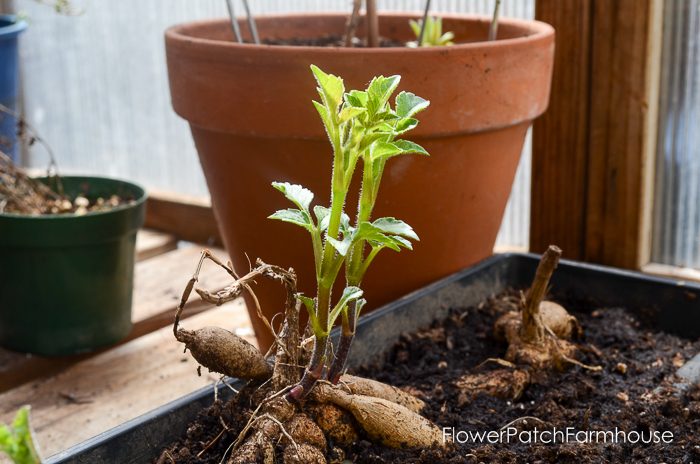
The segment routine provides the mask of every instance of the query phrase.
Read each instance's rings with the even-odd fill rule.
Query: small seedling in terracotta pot
[[[411,28],[416,36],[417,40],[414,42],[409,42],[408,46],[414,47],[421,46],[446,46],[453,45],[454,33],[449,31],[444,33],[442,31],[442,19],[439,17],[428,16],[425,23],[425,28],[423,28],[423,20],[416,21],[412,19],[409,23]]]

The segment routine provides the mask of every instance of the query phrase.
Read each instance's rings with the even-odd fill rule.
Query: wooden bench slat
[[[178,241],[174,235],[147,229],[143,229],[138,232],[136,242],[136,260],[140,261],[168,252],[176,249]]]
[[[163,192],[151,189],[147,201],[146,208],[145,227],[173,234],[182,240],[211,245],[221,245],[222,243],[214,213],[208,198],[194,197],[171,192]]]

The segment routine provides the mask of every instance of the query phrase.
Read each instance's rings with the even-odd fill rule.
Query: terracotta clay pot
[[[177,113],[189,121],[225,244],[236,268],[244,272],[257,256],[267,262],[294,268],[300,276],[300,289],[308,295],[314,294],[315,284],[311,243],[307,232],[292,225],[266,219],[272,212],[290,205],[270,184],[275,180],[301,184],[316,193],[315,203],[328,204],[332,152],[320,121],[310,101],[318,97],[309,67],[310,63],[344,78],[347,89],[364,88],[373,75],[402,75],[400,88],[429,99],[432,105],[420,115],[421,125],[408,136],[431,152],[432,157],[404,156],[388,162],[374,217],[393,216],[410,223],[421,237],[414,250],[397,253],[386,251],[376,259],[363,284],[369,308],[376,307],[491,255],[507,202],[527,130],[533,119],[545,111],[548,103],[554,51],[554,29],[542,22],[501,19],[498,41],[486,42],[489,18],[463,15],[444,15],[444,29],[455,33],[457,46],[429,48],[337,48],[235,44],[229,23],[225,20],[196,22],[173,27],[166,32],[166,49],[173,106]],[[317,37],[342,33],[346,17],[339,14],[258,17],[258,29],[262,38]],[[408,23],[410,15],[383,15],[380,19],[380,35],[405,42],[413,38]],[[277,283],[260,282],[255,291],[268,318],[283,309],[284,293]],[[271,337],[252,313],[259,342],[266,347]],[[352,197],[347,205],[352,215],[356,199]]]

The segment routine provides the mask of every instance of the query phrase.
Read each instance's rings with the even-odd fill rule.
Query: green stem
[[[359,202],[358,207],[358,214],[356,222],[356,226],[370,219],[376,198],[376,189],[374,183],[374,179],[372,165],[370,162],[364,162],[363,177]],[[364,273],[360,270],[364,255],[364,241],[360,241],[353,246],[350,255],[350,261],[347,267],[347,281],[348,285],[359,285]]]
[[[336,356],[331,365],[328,372],[328,379],[332,384],[337,384],[345,368],[346,363],[355,334],[356,316],[356,301],[352,301],[348,308],[343,314],[342,321],[342,331],[337,350]]]
[[[323,252],[321,238],[319,230],[315,229],[311,234],[312,238],[313,251],[314,255],[315,269],[316,273],[317,281],[320,279],[322,254]]]
[[[292,388],[287,396],[291,400],[299,401],[305,398],[322,375],[325,364],[328,340],[328,320],[331,290],[331,286],[319,283],[317,297],[317,311],[319,326],[323,328],[322,333],[315,332],[314,344],[310,361],[300,381]],[[320,309],[325,307],[325,311]]]
[[[321,377],[325,363],[326,349],[328,340],[328,336],[318,337],[315,338],[311,360],[302,378],[290,391],[287,396],[290,399],[297,401],[304,399],[309,393],[315,384]]]
[[[378,253],[383,248],[379,247],[373,247],[366,259],[365,260],[362,264],[358,272],[359,275],[363,277],[372,261],[376,257]]]
[[[315,341],[310,362],[300,382],[293,387],[289,394],[290,399],[300,400],[306,397],[322,374],[325,363],[328,340],[328,334],[330,330],[329,321],[332,289],[343,261],[343,257],[336,256],[336,252],[332,245],[326,240],[322,248],[320,264],[316,259],[317,275],[317,287],[316,310],[318,325],[322,328],[320,333],[315,333]],[[339,140],[334,140],[334,158],[332,178],[331,208],[327,236],[337,239],[347,192],[347,182],[342,149]],[[318,250],[315,243],[313,249]]]
[[[357,301],[352,301],[342,314],[342,331],[336,355],[328,371],[328,380],[336,385],[345,368],[351,345],[355,335],[355,327],[357,314],[356,307]],[[364,162],[363,176],[356,223],[357,228],[361,223],[369,220],[375,203],[378,190],[378,181],[381,176],[382,165],[378,176],[375,180],[372,163]],[[347,285],[359,286],[369,265],[380,249],[373,247],[365,261],[364,258],[364,240],[354,245],[350,255],[350,259],[346,266],[346,277]]]

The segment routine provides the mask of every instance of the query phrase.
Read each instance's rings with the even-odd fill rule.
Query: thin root
[[[560,354],[562,360],[566,361],[567,362],[580,367],[584,369],[589,370],[594,372],[598,372],[602,370],[602,366],[595,365],[595,366],[588,365],[567,356],[563,354]]]
[[[269,414],[265,414],[260,418],[267,418],[276,423],[280,428],[282,435],[286,437],[294,446],[297,453],[298,456],[299,454],[299,447],[295,440],[293,438],[286,430],[282,423],[277,419],[271,415]]]
[[[488,363],[495,363],[503,367],[512,368],[516,368],[517,366],[513,363],[501,358],[487,358],[487,359],[483,361],[473,368],[475,370],[479,369]]]
[[[201,458],[209,449],[217,443],[228,429],[229,428],[225,427],[208,443],[207,444],[196,456],[197,458]]]
[[[569,363],[594,372],[598,372],[602,370],[602,366],[593,366],[585,364],[566,355],[561,349],[559,345],[560,339],[553,332],[549,327],[545,326],[544,327],[548,335],[553,338],[554,342],[554,346],[557,351],[557,355],[564,361]]]
[[[267,397],[262,401],[258,405],[251,415],[251,416],[243,429],[242,429],[237,438],[233,443],[233,451],[235,452],[242,443],[244,438],[247,433],[256,422],[266,415],[256,417],[258,413],[263,406],[267,404],[271,401],[285,394],[290,390],[292,386],[289,386]]]

